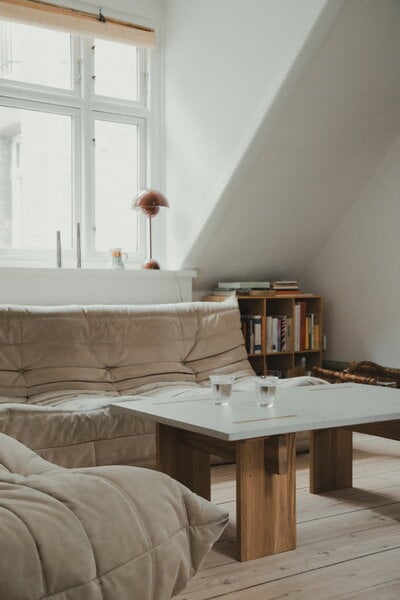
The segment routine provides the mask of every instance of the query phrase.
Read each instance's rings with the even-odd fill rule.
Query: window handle
[[[82,71],[83,61],[80,59],[77,60],[76,79],[76,83],[79,84],[82,82]]]

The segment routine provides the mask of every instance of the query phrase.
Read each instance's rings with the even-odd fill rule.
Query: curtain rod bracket
[[[106,23],[106,19],[103,14],[102,11],[101,7],[100,6],[99,11],[98,20],[103,23]]]

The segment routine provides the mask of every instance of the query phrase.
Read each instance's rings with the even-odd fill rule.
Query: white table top
[[[400,389],[354,384],[310,386],[278,389],[275,406],[271,408],[259,407],[255,404],[253,391],[234,391],[229,406],[217,406],[212,403],[210,390],[205,388],[203,397],[196,396],[191,400],[189,392],[181,397],[169,400],[152,398],[133,400],[113,403],[110,407],[112,411],[131,414],[164,424],[229,441],[295,432],[400,419]]]

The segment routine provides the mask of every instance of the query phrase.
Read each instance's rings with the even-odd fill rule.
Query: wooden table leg
[[[351,487],[352,487],[352,467],[353,463],[352,448],[352,431],[338,428],[330,428],[311,432],[310,465],[310,492],[316,494]]]
[[[210,493],[211,489],[210,480],[210,458],[209,454],[187,446],[183,446],[180,442],[181,430],[167,425],[157,424],[157,468],[183,484],[194,492],[210,501]]]
[[[264,439],[250,439],[237,443],[236,459],[237,471],[237,523],[238,557],[241,562],[293,549],[296,547],[295,482],[295,434],[290,434]]]

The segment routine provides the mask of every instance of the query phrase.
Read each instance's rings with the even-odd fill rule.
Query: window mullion
[[[72,137],[72,153],[73,179],[71,183],[72,187],[73,212],[72,219],[73,228],[72,229],[72,247],[76,250],[76,225],[78,222],[82,223],[83,206],[82,205],[82,195],[83,189],[82,184],[83,160],[82,143],[81,139],[82,133],[82,116],[81,111],[77,111],[72,121],[73,126]]]
[[[82,95],[81,91],[82,87],[82,78],[83,62],[82,49],[81,38],[78,36],[71,36],[71,51],[72,63],[71,67],[72,87],[73,92],[76,96],[81,97]]]
[[[95,251],[95,183],[94,171],[95,167],[94,162],[94,122],[93,99],[93,81],[92,76],[94,72],[94,61],[93,48],[94,40],[83,38],[82,42],[83,62],[84,66],[81,73],[81,88],[84,101],[82,111],[82,138],[81,142],[82,152],[83,194],[82,227],[82,232],[84,251],[86,255],[93,255]]]
[[[139,100],[139,104],[144,107],[147,107],[148,103],[149,87],[149,74],[147,66],[146,53],[143,49],[139,49],[138,54],[138,72]]]

